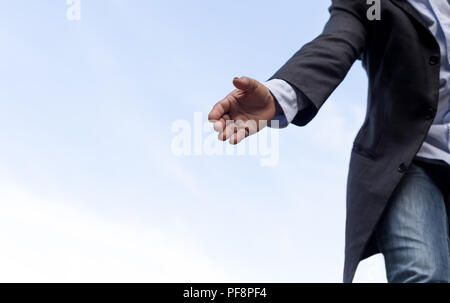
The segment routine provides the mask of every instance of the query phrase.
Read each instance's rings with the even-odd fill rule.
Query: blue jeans
[[[395,191],[375,231],[376,242],[384,257],[388,282],[393,283],[428,282],[450,282],[450,247],[449,224],[450,211],[443,192],[435,183],[424,168],[413,162]]]

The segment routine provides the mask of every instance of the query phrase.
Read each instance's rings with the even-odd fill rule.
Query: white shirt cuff
[[[298,111],[298,108],[296,92],[294,90],[286,81],[279,79],[273,79],[263,83],[270,91],[273,95],[280,106],[283,112],[276,115],[273,120],[278,120],[279,124],[278,128],[282,128],[287,126],[288,124],[292,122]],[[271,125],[269,121],[269,128],[277,125]]]

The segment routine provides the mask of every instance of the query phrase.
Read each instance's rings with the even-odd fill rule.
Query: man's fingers
[[[231,104],[230,95],[220,101],[213,107],[208,116],[208,120],[211,121],[217,121],[221,119],[223,115],[229,112]]]
[[[219,121],[223,116],[229,112],[231,107],[231,103],[238,100],[246,94],[244,93],[250,93],[254,91],[258,86],[258,82],[252,78],[244,77],[239,78],[234,78],[233,81],[234,86],[239,89],[232,92],[223,99],[214,105],[208,116],[208,121]],[[217,123],[214,128],[220,129],[221,124]]]
[[[230,138],[235,132],[237,128],[236,124],[232,121],[227,121],[226,127],[224,129],[219,135],[219,139],[223,141],[224,141]]]
[[[238,101],[248,93],[253,92],[258,86],[258,82],[252,78],[246,77],[242,77],[240,78],[234,78],[233,83],[237,90],[235,90],[229,94],[223,99],[216,103],[210,112],[208,116],[208,120],[214,123],[214,129],[219,132],[224,130],[227,118],[223,117],[229,113],[231,108],[231,104]]]
[[[218,132],[223,132],[227,122],[226,121],[230,120],[230,116],[228,114],[224,114],[219,120],[214,123],[214,130]]]
[[[237,129],[235,130],[233,135],[230,139],[230,143],[232,144],[236,144],[240,143],[243,139],[256,132],[257,132],[257,126],[255,121],[249,120],[245,121],[243,120],[236,120],[235,123]]]
[[[223,141],[230,139],[229,142],[232,144],[236,144],[240,142],[245,138],[251,135],[256,133],[258,130],[258,126],[256,121],[250,120],[245,121],[241,120],[229,120],[229,115],[225,115],[226,118],[216,122],[215,127],[219,133],[218,138]]]
[[[248,93],[252,93],[257,87],[258,86],[258,82],[254,79],[248,77],[244,77],[238,78],[237,77],[233,79],[233,84],[235,87]]]
[[[251,135],[257,133],[259,128],[258,127],[258,123],[256,121],[252,120],[249,120],[244,123],[244,127],[245,127],[247,131],[247,135]]]
[[[241,142],[242,140],[248,136],[248,132],[246,128],[239,128],[231,137],[229,142],[232,144],[237,144]]]

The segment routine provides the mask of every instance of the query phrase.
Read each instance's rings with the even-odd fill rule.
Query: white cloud
[[[230,281],[228,274],[219,266],[213,265],[209,259],[185,239],[164,232],[155,228],[114,223],[86,210],[79,209],[62,201],[49,201],[35,196],[14,185],[9,184],[4,180],[0,180],[0,241],[2,249],[0,251],[0,282],[215,282]]]
[[[371,257],[360,262],[354,280],[355,283],[383,283],[387,282],[383,256],[380,253]]]

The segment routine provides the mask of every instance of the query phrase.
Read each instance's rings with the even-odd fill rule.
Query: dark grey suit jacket
[[[291,85],[300,97],[302,93],[309,102],[308,106],[299,112],[292,122],[299,126],[304,126],[310,122],[333,91],[343,79],[354,62],[359,59],[367,72],[369,83],[366,117],[355,139],[351,153],[347,183],[347,199],[345,261],[343,278],[344,282],[352,282],[357,267],[360,261],[378,252],[373,232],[393,193],[421,146],[436,114],[439,94],[440,50],[436,40],[421,19],[419,13],[405,0],[381,0],[381,20],[369,21],[366,15],[369,7],[366,0],[332,0],[329,19],[322,33],[312,41],[304,46],[278,71],[269,79],[283,79]]]

